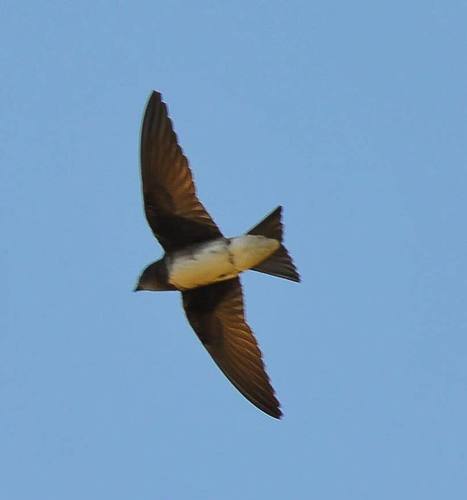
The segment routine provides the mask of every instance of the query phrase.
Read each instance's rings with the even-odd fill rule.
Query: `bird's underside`
[[[221,238],[201,244],[195,245],[186,250],[176,252],[166,257],[169,283],[179,290],[186,290],[215,283],[219,281],[224,281],[236,277],[241,273],[259,264],[271,255],[280,247],[280,241],[258,235],[244,235],[234,238]]]
[[[165,105],[159,93],[153,92],[149,99],[143,121],[141,139],[141,169],[145,214],[152,231],[165,250],[167,261],[194,245],[208,242],[225,240],[221,232],[197,197],[190,168],[180,147]],[[183,306],[189,323],[215,362],[236,388],[250,401],[267,414],[279,419],[282,413],[265,369],[260,350],[252,332],[245,320],[242,290],[239,278],[227,276],[221,281],[189,289],[185,288],[175,281],[169,285],[182,291]],[[282,225],[280,221],[280,207],[247,234],[276,241],[276,247],[269,253],[269,257],[251,267],[256,270],[298,281],[298,274],[282,242]],[[169,281],[172,267],[168,263],[166,269],[157,271]]]

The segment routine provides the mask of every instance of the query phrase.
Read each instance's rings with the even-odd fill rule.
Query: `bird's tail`
[[[282,243],[283,239],[283,226],[281,220],[282,207],[279,206],[258,224],[249,231],[248,234],[259,235],[278,240],[281,244],[279,248],[271,256],[261,263],[250,269],[297,282],[300,282],[300,277],[294,264],[286,248]]]

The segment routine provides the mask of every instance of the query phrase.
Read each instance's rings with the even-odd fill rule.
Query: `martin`
[[[299,275],[282,241],[281,207],[277,208],[262,221],[244,235],[228,239],[224,236],[197,197],[192,175],[187,159],[178,143],[166,106],[158,92],[153,92],[149,99],[142,124],[141,145],[141,172],[145,214],[150,227],[165,251],[163,258],[151,264],[142,272],[135,290],[162,291],[181,290],[184,310],[191,326],[215,362],[234,386],[252,403],[269,415],[279,419],[282,413],[264,366],[261,353],[253,333],[245,320],[242,291],[239,275],[249,269],[298,282]]]

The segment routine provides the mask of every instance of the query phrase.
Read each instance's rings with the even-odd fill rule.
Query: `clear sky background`
[[[324,1],[20,2],[3,0],[0,9],[0,206],[1,210],[0,421],[0,498],[7,500],[112,500],[403,499],[467,499],[467,3],[460,1]],[[287,243],[304,280],[301,285],[251,272],[244,277],[247,317],[258,338],[286,417],[280,422],[265,415],[242,398],[217,369],[189,327],[177,293],[132,293],[140,270],[162,254],[143,216],[139,171],[139,131],[144,108],[151,89],[162,91],[195,176],[200,197],[226,235],[236,235],[251,227],[278,204],[283,204]]]

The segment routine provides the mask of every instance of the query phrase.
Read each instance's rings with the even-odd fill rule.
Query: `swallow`
[[[246,323],[240,274],[245,271],[252,270],[297,282],[301,280],[296,268],[283,243],[282,207],[278,207],[257,225],[241,236],[226,239],[198,198],[188,161],[180,146],[165,104],[160,93],[153,91],[148,101],[143,120],[141,135],[141,170],[144,210],[148,224],[165,252],[161,259],[147,266],[140,275],[135,291],[181,291],[184,310],[190,325],[214,361],[233,385],[254,405],[270,416],[280,418],[282,413],[262,360],[262,355],[252,331]]]

